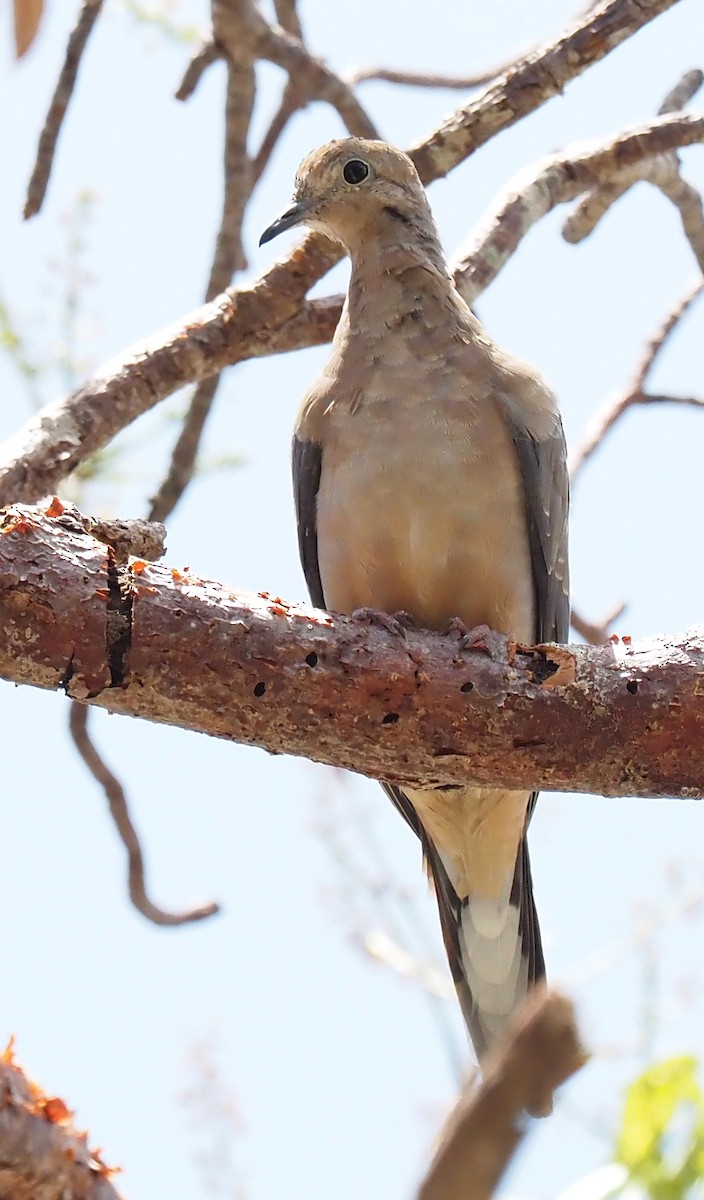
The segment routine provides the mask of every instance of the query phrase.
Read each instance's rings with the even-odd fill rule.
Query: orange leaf
[[[45,515],[53,518],[58,517],[64,513],[65,507],[58,497],[54,496],[49,506],[45,511]]]
[[[10,1066],[14,1065],[15,1059],[15,1035],[10,1035],[8,1042],[0,1058],[0,1062]]]
[[[20,58],[28,51],[34,40],[43,14],[43,0],[14,0],[14,23],[16,58]]]
[[[60,1097],[52,1097],[46,1099],[42,1106],[44,1114],[49,1121],[54,1124],[64,1124],[69,1122],[73,1115],[64,1102]]]

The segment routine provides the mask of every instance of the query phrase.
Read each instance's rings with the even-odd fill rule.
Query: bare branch
[[[571,627],[576,632],[588,643],[594,645],[600,645],[609,641],[611,637],[611,628],[626,611],[626,605],[621,603],[598,624],[589,621],[582,617],[573,607],[571,613]]]
[[[113,1171],[104,1165],[99,1152],[88,1149],[86,1135],[75,1128],[73,1115],[59,1097],[46,1095],[33,1081],[29,1080],[14,1061],[11,1044],[0,1058],[0,1196],[20,1200],[114,1200],[121,1200],[110,1180]]]
[[[575,23],[552,42],[530,52],[514,63],[481,95],[453,114],[435,131],[410,151],[424,183],[441,177],[498,133],[534,111],[551,98],[562,93],[566,85],[590,66],[599,61],[646,24],[673,6],[679,0],[605,0],[597,6],[589,8]]]
[[[203,75],[209,67],[222,58],[222,51],[213,39],[208,39],[195,54],[188,65],[178,88],[175,94],[175,98],[181,101],[186,101],[193,95]]]
[[[47,190],[57,143],[67,109],[73,93],[82,56],[90,34],[102,7],[103,0],[83,0],[81,11],[76,25],[69,38],[64,62],[39,141],[36,160],[29,183],[23,218],[27,219],[39,212]]]
[[[587,461],[601,444],[609,431],[632,405],[642,403],[652,403],[668,398],[649,396],[645,393],[645,384],[658,357],[679,322],[694,302],[704,292],[704,280],[698,278],[673,307],[665,319],[649,338],[643,355],[629,384],[598,411],[590,422],[583,439],[570,458],[571,477],[574,482]],[[679,402],[697,402],[691,399]]]
[[[281,28],[269,25],[251,0],[212,0],[213,27],[217,42],[223,46],[230,58],[235,59],[245,45],[254,58],[267,60],[284,69],[290,76],[295,77],[296,85],[305,88],[311,97],[326,101],[336,109],[351,134],[373,138],[378,136],[376,128],[349,86],[324,64],[310,53],[300,40]]]
[[[299,40],[303,40],[301,23],[297,9],[297,0],[274,0],[274,8],[278,24],[288,33]]]
[[[494,653],[461,649],[458,637],[409,629],[404,638],[361,622],[263,596],[237,595],[218,585],[161,565],[108,563],[104,545],[36,509],[8,508],[0,533],[0,678],[50,689],[62,688],[71,698],[105,708],[347,768],[379,778],[425,787],[449,783],[526,790],[564,790],[613,795],[701,797],[704,793],[704,710],[700,696],[704,662],[704,628],[665,638],[597,646],[520,648],[496,634]]]
[[[685,235],[689,241],[698,263],[704,274],[704,211],[699,193],[680,176],[681,165],[679,157],[674,148],[642,163],[628,164],[616,163],[610,178],[603,180],[587,194],[564,224],[563,235],[568,242],[577,243],[588,237],[610,207],[636,183],[643,181],[657,186],[679,209]],[[677,112],[696,94],[704,80],[704,75],[698,69],[686,73],[676,86],[668,94],[659,109],[661,115]]]
[[[579,1038],[572,1003],[556,992],[534,992],[518,1013],[487,1067],[484,1081],[478,1090],[462,1095],[448,1119],[433,1161],[418,1193],[418,1200],[489,1200],[527,1128],[526,1114],[545,1115],[550,1112],[555,1089],[585,1064],[587,1057]]]
[[[143,856],[138,836],[131,820],[124,790],[119,781],[107,766],[91,739],[87,728],[88,708],[74,701],[71,706],[69,724],[70,732],[77,750],[88,770],[104,791],[117,832],[127,852],[128,860],[128,887],[130,900],[136,909],[151,922],[160,926],[176,926],[205,919],[219,912],[219,904],[213,903],[179,913],[170,913],[156,906],[147,895]]]
[[[488,84],[506,69],[507,63],[505,62],[477,74],[465,76],[451,76],[410,71],[393,70],[378,67],[362,68],[349,73],[347,77],[349,84],[356,85],[366,82],[384,82],[417,87],[456,90],[467,90]]]
[[[642,163],[676,146],[689,145],[704,141],[704,117],[680,114],[655,118],[650,123],[626,131],[606,141],[582,143],[519,172],[502,191],[493,205],[461,249],[454,264],[457,286],[468,303],[472,304],[496,277],[533,225],[559,204],[572,200],[586,190],[620,175],[630,165],[642,171]]]

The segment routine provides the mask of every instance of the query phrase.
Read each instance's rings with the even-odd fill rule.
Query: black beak
[[[262,234],[259,241],[259,247],[270,241],[281,233],[295,226],[303,221],[312,207],[312,201],[300,201],[281,214]]]

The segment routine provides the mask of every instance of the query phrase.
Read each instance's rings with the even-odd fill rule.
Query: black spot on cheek
[[[410,222],[408,216],[394,206],[389,205],[384,207],[384,212],[407,226]]]

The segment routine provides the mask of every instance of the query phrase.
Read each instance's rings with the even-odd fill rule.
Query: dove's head
[[[338,241],[350,252],[361,239],[366,240],[385,229],[401,239],[414,228],[420,230],[433,222],[425,191],[412,161],[407,155],[383,142],[358,138],[348,138],[330,142],[306,157],[297,171],[292,205],[264,231],[260,240],[260,246],[287,229],[303,224],[321,231]]]

